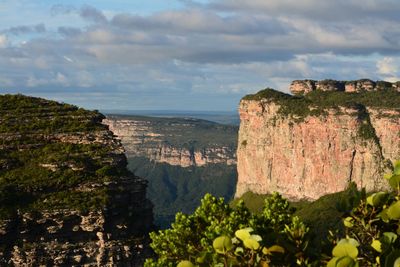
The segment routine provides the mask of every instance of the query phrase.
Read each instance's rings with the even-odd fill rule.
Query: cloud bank
[[[349,0],[330,1],[302,0],[240,1],[234,0],[190,1],[186,0],[180,9],[167,9],[146,15],[130,10],[99,9],[95,6],[73,6],[58,3],[41,12],[49,15],[40,22],[29,25],[25,23],[8,25],[0,30],[0,81],[3,92],[21,92],[45,96],[89,107],[114,109],[115,105],[124,109],[234,109],[241,96],[268,86],[286,90],[291,79],[314,78],[356,79],[364,77],[393,80],[400,76],[398,64],[400,57],[400,2],[393,0]]]

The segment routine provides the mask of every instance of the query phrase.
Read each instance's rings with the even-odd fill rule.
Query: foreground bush
[[[294,210],[289,209],[289,202],[276,193],[266,199],[262,214],[252,215],[242,202],[234,208],[229,207],[222,198],[218,199],[208,194],[202,199],[200,207],[193,214],[188,216],[180,213],[176,214],[176,220],[169,229],[151,233],[152,242],[151,246],[158,256],[157,260],[149,259],[144,266],[177,266],[178,262],[182,266],[190,266],[194,264],[201,266],[239,266],[242,262],[246,262],[252,266],[274,262],[284,265],[294,262],[307,262],[307,236],[308,228],[296,217],[292,216]]]
[[[366,197],[365,194],[359,205],[353,209],[343,221],[346,228],[346,237],[338,241],[332,252],[334,257],[328,262],[328,267],[339,266],[371,266],[400,267],[400,241],[399,237],[400,233],[400,161],[395,164],[393,173],[385,176],[392,190],[391,192],[377,192]]]
[[[310,233],[309,228],[297,216],[293,216],[294,210],[290,208],[287,200],[277,193],[266,198],[262,212],[258,214],[252,214],[241,201],[235,208],[227,206],[222,198],[218,199],[208,194],[203,199],[199,208],[191,215],[177,214],[171,229],[151,233],[152,247],[158,258],[146,260],[145,266],[176,266],[181,267],[204,266],[310,266],[346,267],[371,266],[400,267],[400,161],[394,165],[394,173],[385,176],[393,190],[386,192],[377,192],[367,196],[364,190],[357,192],[337,203],[337,208],[347,210],[343,219],[343,223],[346,229],[344,235],[340,236],[338,229],[332,229],[329,236],[321,240],[321,244],[316,248],[309,247]],[[322,242],[329,242],[331,246],[326,246],[321,250]]]

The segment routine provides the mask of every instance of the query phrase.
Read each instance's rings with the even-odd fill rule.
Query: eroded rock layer
[[[126,169],[127,162],[121,144],[101,121],[105,117],[99,113],[88,111],[70,105],[19,95],[0,95],[0,225],[0,265],[29,266],[141,266],[147,240],[146,236],[153,226],[152,204],[146,197],[146,182],[135,176]]]
[[[323,91],[316,90],[317,85],[305,80],[301,91],[309,93],[303,96],[291,96],[269,89],[264,90],[254,95],[247,96],[241,100],[239,109],[241,121],[240,125],[237,156],[238,160],[238,180],[236,198],[248,191],[265,194],[276,191],[293,200],[304,199],[316,199],[326,194],[344,190],[349,182],[354,182],[360,187],[365,187],[369,192],[387,187],[386,181],[382,179],[382,175],[389,170],[392,161],[400,158],[400,93],[393,88],[377,91],[364,91],[357,94],[349,94],[333,90]]]
[[[103,122],[121,139],[128,157],[144,157],[156,162],[167,163],[171,165],[184,167],[195,166],[203,166],[207,164],[216,164],[223,163],[229,165],[236,164],[235,145],[235,140],[237,128],[233,126],[227,126],[205,121],[194,119],[178,119],[158,118],[157,120],[139,116],[127,118],[115,116],[110,116]],[[179,142],[174,141],[176,138]]]
[[[290,91],[294,94],[299,95],[306,94],[313,91],[317,90],[324,91],[335,91],[356,92],[373,91],[377,91],[389,89],[393,89],[400,92],[400,81],[394,83],[383,81],[374,81],[367,79],[363,79],[352,81],[341,81],[331,80],[327,79],[327,80],[316,81],[314,80],[296,80],[291,83],[290,87]]]

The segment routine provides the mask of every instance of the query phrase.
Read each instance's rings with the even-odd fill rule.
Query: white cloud
[[[68,78],[63,74],[59,72],[57,72],[55,78],[55,82],[63,86],[68,86],[69,84]]]
[[[1,35],[0,33],[0,48],[4,48],[8,46],[8,40],[6,35]]]
[[[64,59],[69,62],[72,63],[74,62],[72,59],[66,56],[63,56]]]
[[[381,76],[382,78],[391,82],[399,81],[400,79],[399,66],[399,59],[398,57],[396,61],[393,57],[385,57],[377,61],[376,65],[377,69],[377,71]]]
[[[377,63],[378,73],[382,75],[387,75],[391,76],[396,74],[398,70],[398,67],[395,61],[392,57],[384,57],[384,58],[377,61]]]
[[[38,78],[34,75],[29,75],[25,86],[30,87],[35,87],[39,86],[48,85],[49,83],[49,81],[45,79],[41,78]]]
[[[226,102],[262,88],[271,87],[287,90],[290,80],[303,78],[322,79],[326,78],[343,79],[369,78],[374,79],[393,79],[399,76],[400,32],[400,2],[395,0],[345,0],[331,1],[309,0],[211,0],[181,8],[142,15],[123,10],[111,13],[92,7],[54,6],[52,15],[48,12],[51,19],[41,16],[31,22],[33,26],[23,27],[26,20],[22,15],[19,21],[13,16],[11,25],[8,17],[7,22],[0,31],[0,58],[1,80],[17,88],[29,87],[30,91],[61,92],[76,92],[83,95],[97,92],[99,98],[113,94],[114,99],[124,101],[142,98],[140,104],[146,103],[145,99],[151,99],[151,103],[156,103],[157,97],[164,97],[158,101],[176,105],[177,101],[170,94],[175,97],[195,100],[199,94],[223,95]],[[13,29],[18,35],[7,34],[7,30]],[[40,33],[28,34],[29,29],[34,29]],[[22,40],[26,40],[25,45],[18,45]]]
[[[91,73],[87,71],[79,71],[77,74],[77,82],[78,86],[82,87],[86,87],[87,88],[95,85],[94,79]]]

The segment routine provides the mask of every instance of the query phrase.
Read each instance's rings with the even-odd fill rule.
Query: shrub
[[[266,199],[265,205],[262,213],[254,215],[249,212],[241,201],[235,208],[229,207],[222,198],[218,199],[208,194],[202,199],[200,207],[191,215],[177,214],[171,229],[150,233],[152,241],[151,246],[158,257],[157,259],[148,259],[144,266],[175,266],[179,264],[196,264],[202,266],[236,266],[242,262],[247,262],[251,267],[260,264],[274,263],[286,266],[292,262],[298,262],[303,265],[309,262],[307,251],[307,238],[308,228],[300,221],[298,217],[292,216],[292,210],[288,208],[289,202],[276,193]]]

